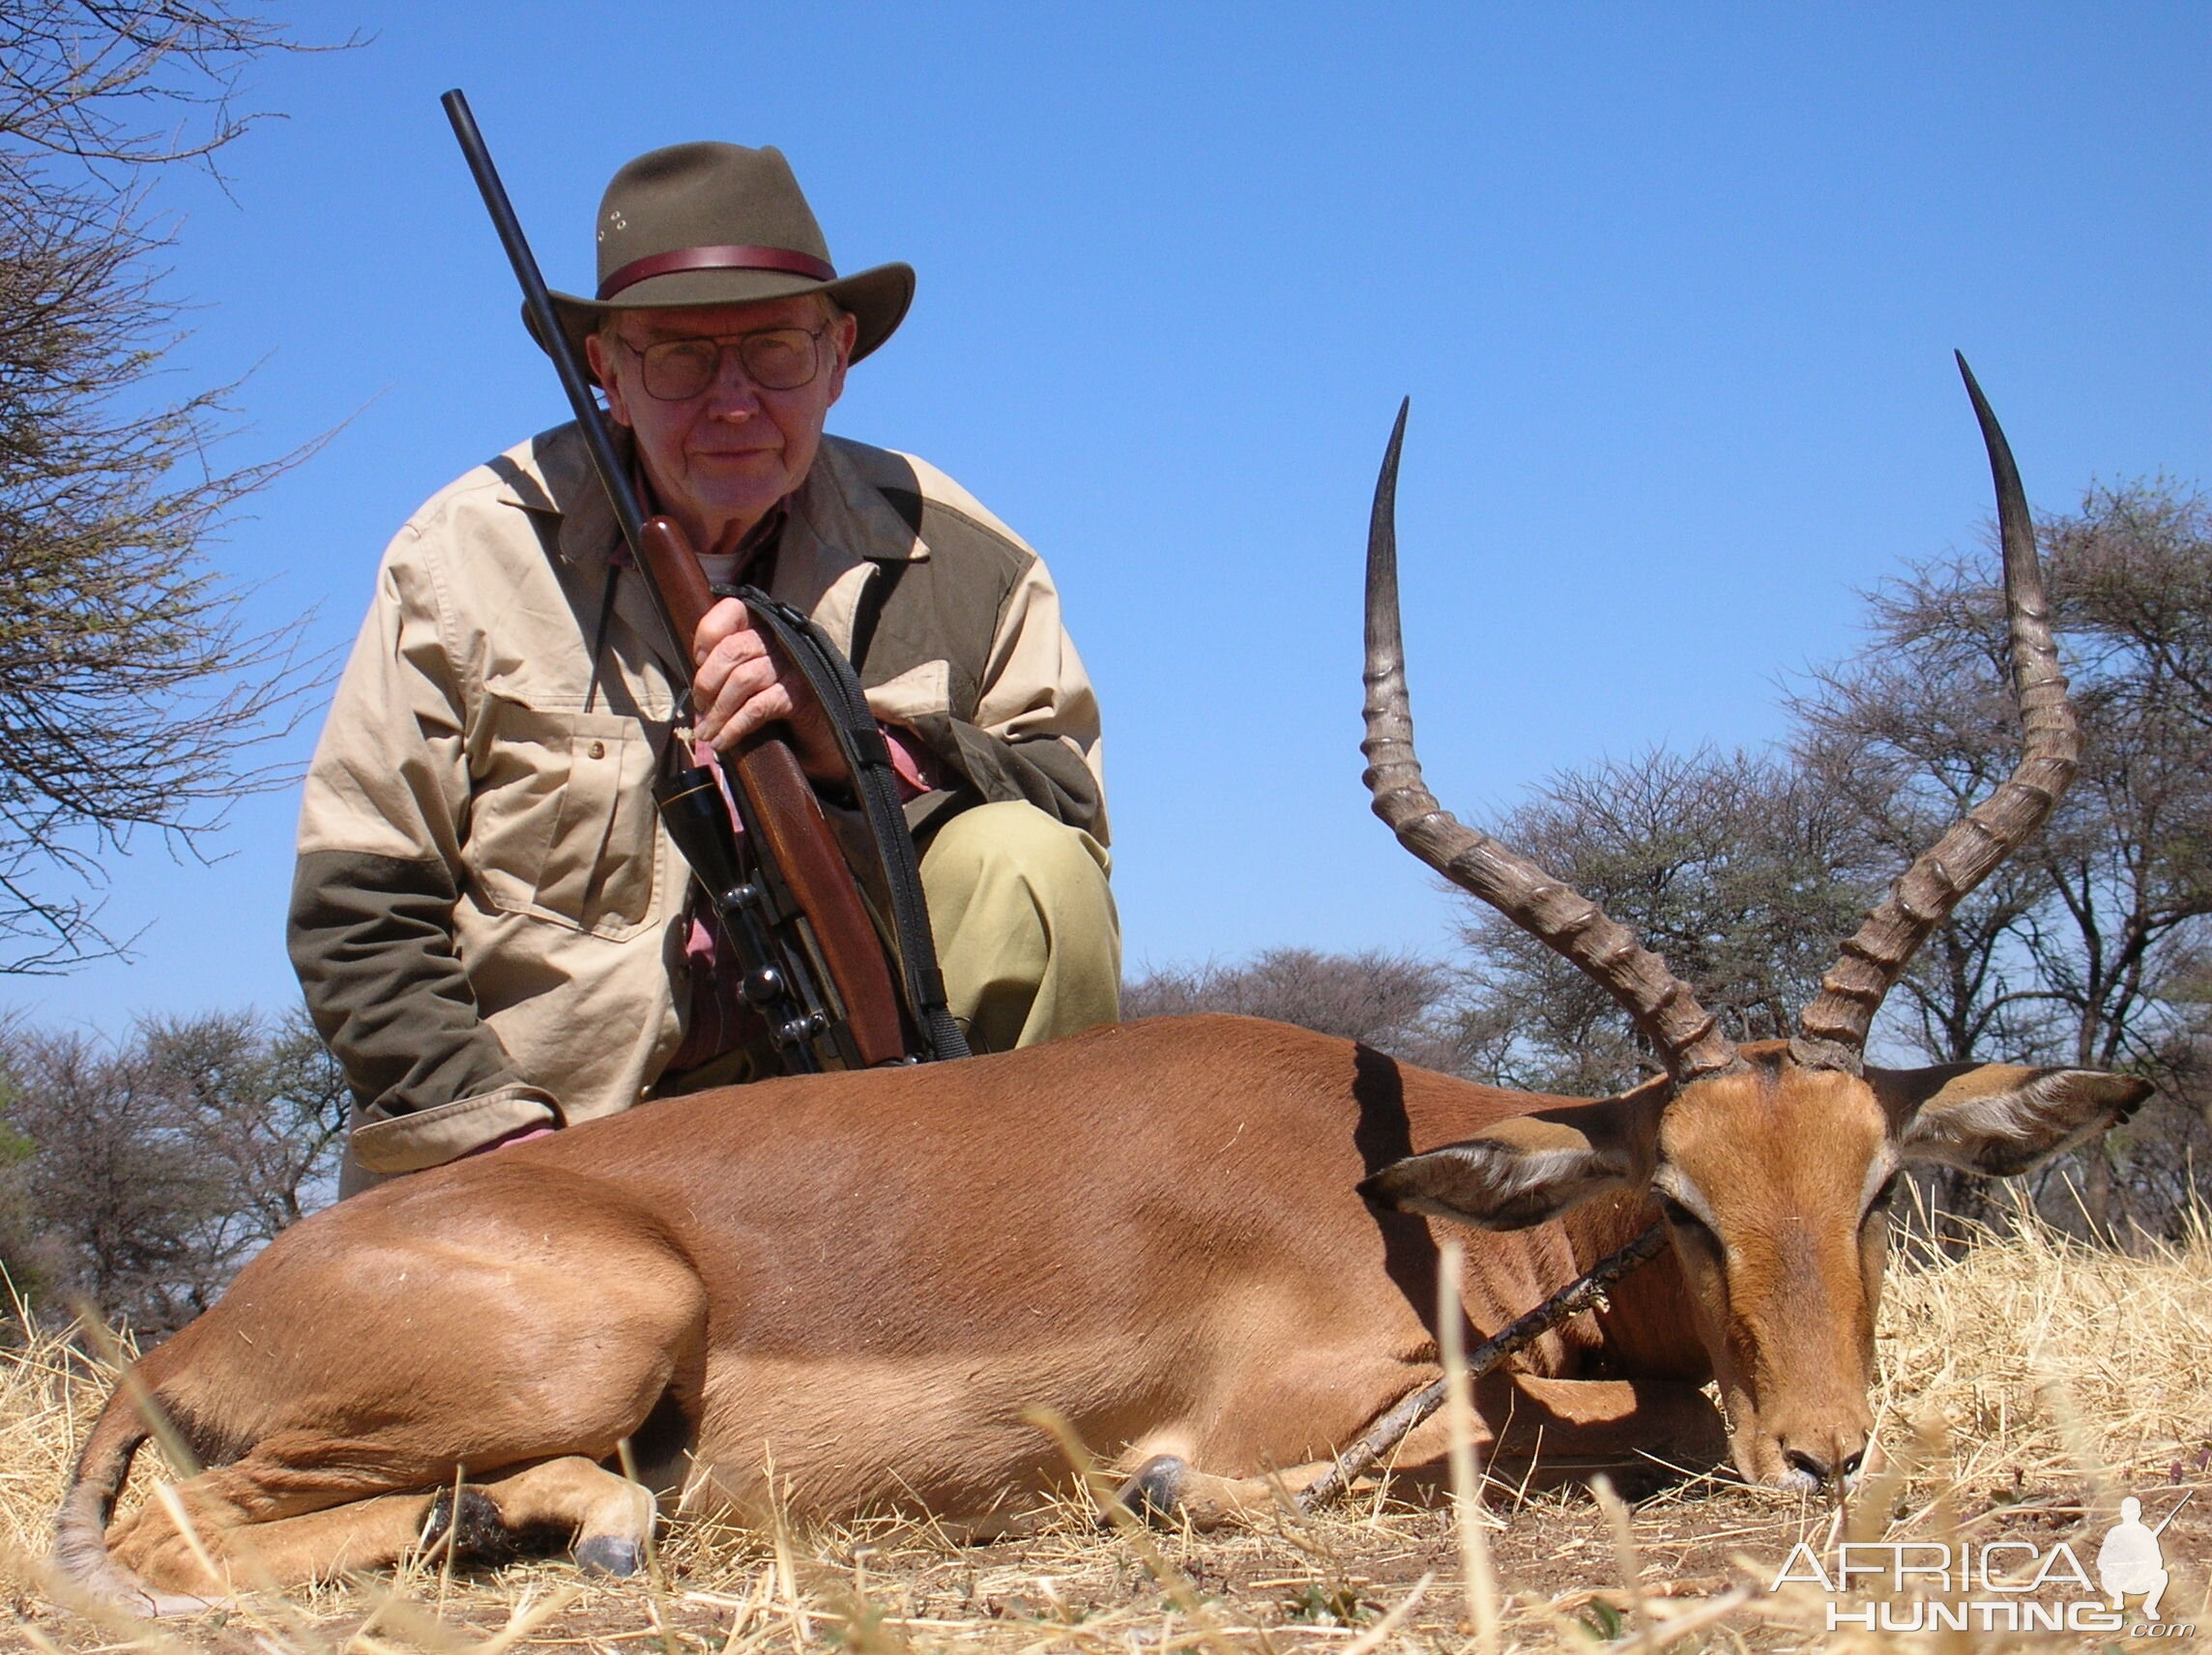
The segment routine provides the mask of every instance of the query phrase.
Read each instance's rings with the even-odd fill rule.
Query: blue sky
[[[1660,745],[1769,740],[1784,676],[1852,647],[1860,592],[1906,563],[1969,541],[1988,509],[1988,478],[1948,352],[1964,348],[2008,426],[2034,502],[2062,508],[2094,478],[2212,478],[2206,234],[2212,11],[2200,5],[1609,6],[726,6],[542,3],[294,9],[303,38],[371,34],[362,49],[267,63],[253,77],[257,106],[284,112],[228,153],[229,193],[178,177],[156,199],[181,217],[174,289],[202,306],[176,363],[189,384],[246,371],[244,459],[344,428],[259,501],[216,555],[265,616],[308,609],[318,643],[351,638],[384,540],[424,495],[562,414],[556,382],[515,324],[515,295],[435,101],[465,87],[555,284],[590,286],[589,220],[610,171],[645,148],[706,136],[786,149],[845,268],[906,257],[920,271],[916,310],[893,343],[856,372],[831,429],[924,454],[961,479],[1045,552],[1104,702],[1120,901],[1131,965],[1240,955],[1269,944],[1448,946],[1455,906],[1369,816],[1358,781],[1358,562],[1372,475],[1398,397],[1414,398],[1400,509],[1412,686],[1432,784],[1464,816],[1493,816],[1550,771]],[[0,1006],[112,1028],[132,1012],[289,1002],[282,925],[295,796],[249,800],[203,866],[146,842],[109,865],[109,924],[139,933],[134,963],[0,984]],[[285,752],[303,762],[320,712]]]

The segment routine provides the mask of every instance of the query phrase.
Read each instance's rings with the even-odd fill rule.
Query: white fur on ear
[[[1626,1183],[1630,1170],[1623,1157],[1587,1147],[1523,1147],[1478,1138],[1398,1161],[1360,1184],[1360,1193],[1380,1205],[1494,1231],[1523,1230],[1548,1221],[1586,1200]]]
[[[2107,1130],[2129,1116],[2154,1089],[2140,1078],[2076,1069],[2024,1070],[2020,1084],[1985,1091],[1955,1086],[1943,1089],[1914,1112],[1900,1138],[1900,1150],[1908,1161],[1937,1163],[1983,1176],[2008,1176],[2024,1172]]]

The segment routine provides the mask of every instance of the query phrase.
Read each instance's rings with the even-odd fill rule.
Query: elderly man
[[[675,660],[571,424],[540,435],[473,470],[424,504],[393,541],[306,780],[290,921],[290,950],[318,1027],[340,1058],[356,1095],[350,1188],[631,1106],[644,1098],[746,1077],[750,1063],[704,904],[657,821],[651,794],[688,678],[697,734],[721,748],[781,721],[811,774],[828,773],[828,732],[792,725],[793,704],[739,601],[720,600]],[[753,584],[811,614],[855,664],[903,779],[951,1006],[981,1050],[1032,1043],[1115,1017],[1119,964],[1094,698],[1038,556],[960,486],[922,460],[823,434],[849,367],[887,340],[909,306],[915,276],[899,263],[838,278],[811,212],[778,151],[699,142],[650,153],[615,175],[597,218],[597,297],[554,299],[602,388],[647,505],[683,527],[716,589]]]

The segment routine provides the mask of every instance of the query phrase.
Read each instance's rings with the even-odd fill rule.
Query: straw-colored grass
[[[0,1354],[0,1646],[59,1650],[232,1651],[293,1655],[553,1651],[636,1655],[949,1651],[986,1655],[1463,1655],[1479,1643],[1468,1608],[1483,1598],[1461,1575],[1486,1553],[1500,1612],[1489,1647],[1650,1650],[1841,1648],[1875,1640],[1854,1630],[1829,1634],[1817,1589],[1766,1587],[1797,1541],[1973,1539],[2068,1540],[2087,1566],[2122,1495],[2136,1493],[2153,1522],[2197,1491],[2161,1540],[2171,1572],[2166,1623],[2212,1624],[2212,1235],[2126,1253],[2087,1249],[2031,1222],[1951,1260],[1901,1243],[1884,1303],[1878,1406],[1888,1464],[1866,1480],[1847,1511],[1707,1479],[1679,1485],[1628,1510],[1605,1491],[1540,1494],[1490,1485],[1487,1546],[1470,1548],[1448,1504],[1428,1510],[1367,1496],[1328,1515],[1213,1534],[1104,1531],[1073,1502],[1050,1529],[1022,1543],[962,1548],[916,1524],[876,1523],[818,1533],[747,1534],[680,1522],[666,1533],[650,1579],[607,1584],[553,1561],[450,1575],[430,1562],[366,1581],[242,1597],[230,1612],[159,1626],[80,1619],[41,1597],[37,1560],[81,1429],[103,1398],[108,1374],[50,1334]],[[1974,1633],[1878,1637],[1885,1646],[1966,1649],[2147,1646],[2123,1635]]]

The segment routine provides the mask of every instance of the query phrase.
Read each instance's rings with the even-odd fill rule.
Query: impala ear
[[[2008,1176],[2023,1172],[2126,1120],[2155,1089],[2141,1078],[2082,1069],[2040,1068],[2002,1064],[1964,1064],[1902,1071],[1868,1069],[1867,1077],[1891,1118],[1901,1151],[1907,1161],[1938,1163],[1982,1176]]]
[[[1496,1231],[1519,1230],[1544,1223],[1597,1195],[1648,1177],[1652,1169],[1663,1092],[1644,1093],[1499,1121],[1472,1138],[1392,1163],[1362,1182],[1358,1191],[1377,1205]]]

